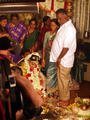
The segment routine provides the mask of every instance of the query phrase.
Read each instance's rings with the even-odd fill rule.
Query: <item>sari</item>
[[[39,32],[40,31],[36,30],[34,32],[29,35],[28,36],[25,40],[24,43],[24,49],[29,50],[31,49],[38,38]]]
[[[27,32],[27,30],[25,26],[21,21],[19,24],[15,25],[12,24],[12,26],[9,22],[9,25],[8,23],[6,27],[9,34],[13,40],[16,40],[20,43],[24,36],[26,36]]]
[[[55,33],[52,35],[51,36],[50,32],[46,32],[44,39],[43,47],[45,48],[45,73],[47,73],[48,66],[49,60],[50,55],[51,47],[49,47],[48,43],[52,40],[54,40],[56,34]]]
[[[56,63],[52,62],[49,62],[49,66],[47,72],[47,80],[46,84],[47,88],[47,92],[48,94],[56,92],[58,90],[58,86],[57,73],[57,68]]]
[[[57,70],[56,63],[52,62],[49,62],[50,55],[51,47],[50,48],[48,44],[52,39],[53,41],[56,35],[56,34],[55,32],[52,36],[50,33],[51,32],[46,32],[44,39],[44,42],[43,47],[45,47],[45,69],[47,78],[46,85],[48,95],[50,93],[51,93],[55,92],[57,89]]]
[[[42,50],[43,47],[44,37],[47,31],[48,33],[51,29],[44,26],[41,30],[41,32],[40,32],[38,40],[39,44],[39,48],[37,49]]]
[[[17,41],[18,43],[22,42],[20,41],[23,40],[27,33],[27,30],[25,26],[21,21],[19,24],[15,25],[12,24],[12,26],[9,22],[6,27],[8,32],[12,39]],[[11,54],[11,56],[14,62],[16,63],[22,58],[20,57],[22,56],[18,55]]]

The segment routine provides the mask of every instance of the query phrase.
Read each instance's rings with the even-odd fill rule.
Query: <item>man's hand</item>
[[[63,48],[59,57],[58,58],[57,63],[57,67],[59,67],[61,62],[61,59],[65,56],[69,49],[70,48]]]
[[[39,108],[43,103],[43,99],[41,97],[37,92],[36,89],[35,90],[31,82],[27,79],[19,74],[14,72],[13,70],[12,73],[15,78],[17,85],[21,88],[22,94],[27,98],[25,99],[29,99],[32,100],[33,104],[37,107]]]
[[[58,57],[57,63],[57,67],[59,67],[61,63],[61,59],[59,58]]]

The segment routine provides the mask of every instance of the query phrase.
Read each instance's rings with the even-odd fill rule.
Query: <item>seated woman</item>
[[[32,51],[33,51],[34,47],[34,44],[38,38],[39,32],[40,31],[36,30],[36,28],[37,22],[35,18],[32,18],[29,23],[28,32],[27,38],[24,40],[23,52]]]

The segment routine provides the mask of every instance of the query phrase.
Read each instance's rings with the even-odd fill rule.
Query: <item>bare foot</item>
[[[58,101],[57,104],[59,106],[67,106],[71,103],[68,101]]]

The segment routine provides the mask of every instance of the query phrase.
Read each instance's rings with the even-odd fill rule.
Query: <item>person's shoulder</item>
[[[44,25],[41,30],[42,32],[46,31],[46,27]]]
[[[76,33],[76,29],[73,24],[72,22],[71,24],[70,24],[65,28],[67,32],[71,34],[72,33]]]
[[[34,32],[36,33],[40,33],[38,29],[35,29]]]
[[[45,29],[45,26],[43,26],[41,30]]]
[[[6,28],[12,28],[16,26],[11,22],[8,22],[10,23],[7,23]]]
[[[25,27],[27,27],[25,25],[21,20],[19,23],[20,26]]]
[[[21,21],[20,20],[19,24],[23,25],[25,24]]]
[[[48,36],[49,34],[50,36],[50,31],[49,31],[44,34]]]

